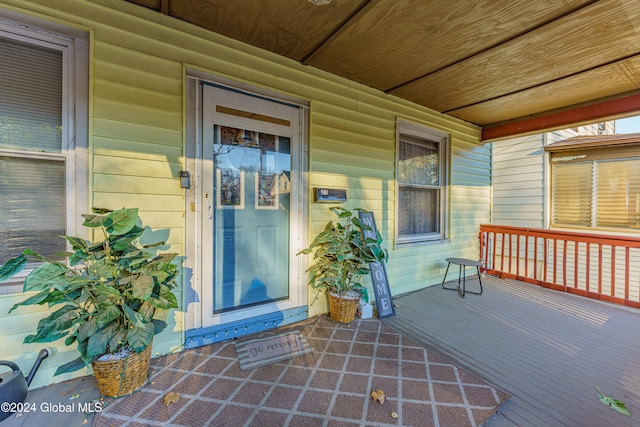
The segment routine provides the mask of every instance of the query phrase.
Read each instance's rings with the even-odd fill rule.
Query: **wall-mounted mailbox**
[[[347,201],[346,189],[321,188],[314,188],[314,202],[343,202]]]

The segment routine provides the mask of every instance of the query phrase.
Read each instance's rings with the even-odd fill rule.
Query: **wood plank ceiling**
[[[331,0],[329,4],[317,5],[308,0],[126,0],[142,6],[366,85],[483,127],[483,138],[501,137],[606,118],[627,116],[640,113],[640,0]]]

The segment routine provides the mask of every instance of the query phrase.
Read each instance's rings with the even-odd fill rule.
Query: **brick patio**
[[[240,370],[233,340],[153,359],[149,385],[129,396],[105,402],[106,408],[94,418],[94,426],[223,426],[453,426],[457,427],[481,425],[508,396],[458,368],[446,360],[399,334],[378,320],[357,320],[348,325],[333,323],[322,316],[277,330],[296,329],[306,336],[314,351],[306,355],[247,371]],[[370,391],[382,389],[388,398],[382,405],[370,397]],[[163,397],[171,390],[181,395],[177,403],[163,404]]]

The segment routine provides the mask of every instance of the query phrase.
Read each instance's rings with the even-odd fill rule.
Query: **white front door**
[[[196,194],[201,211],[200,220],[200,263],[201,315],[201,328],[217,326],[279,312],[306,305],[306,293],[299,279],[298,261],[295,255],[303,223],[302,212],[303,193],[302,156],[302,109],[296,106],[203,83],[202,89],[201,152],[199,185]]]

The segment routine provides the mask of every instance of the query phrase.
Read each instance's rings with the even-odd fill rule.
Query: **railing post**
[[[505,247],[506,246],[505,239],[505,233],[501,233],[502,238],[501,253],[500,271],[504,271],[504,265]]]
[[[529,255],[529,250],[528,252],[529,244],[529,234],[525,235],[525,252],[524,256],[525,264],[525,278],[528,278],[529,274],[528,273],[528,267],[529,261],[528,263]]]
[[[538,281],[537,272],[537,268],[538,256],[537,258],[538,250],[538,238],[536,235],[534,238],[534,280]]]
[[[612,297],[614,297],[616,293],[615,266],[615,247],[613,244],[611,247],[611,291],[610,293]]]
[[[579,245],[578,241],[574,241],[574,279],[573,288],[578,289],[578,274],[579,256],[578,258],[579,250]]]
[[[590,259],[590,247],[591,243],[587,242],[586,243],[586,249],[585,260],[586,272],[585,276],[586,284],[586,291],[590,293],[590,272],[591,268]]]
[[[598,244],[598,294],[602,294],[602,243]]]
[[[497,245],[496,246],[497,240],[497,232],[495,231],[492,232],[493,238],[493,242],[492,261],[492,269],[495,270],[496,263],[496,259]]]
[[[624,297],[625,301],[629,300],[629,285],[630,279],[629,281],[630,269],[630,249],[627,245],[627,247],[625,247],[625,270],[624,291]]]
[[[557,239],[554,239],[553,261],[553,282],[557,284]]]
[[[567,240],[563,240],[563,263],[562,268],[563,282],[563,286],[565,287],[565,291],[566,293],[567,282],[566,271],[567,265],[566,260],[567,262]]]
[[[519,263],[520,257],[520,235],[516,234],[515,233],[516,243],[516,275],[520,277],[520,261]]]
[[[548,273],[547,275],[548,267],[548,240],[545,236],[545,238],[543,238],[543,254],[544,258],[543,263],[543,282],[547,283]]]

